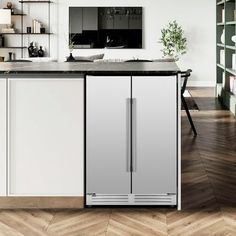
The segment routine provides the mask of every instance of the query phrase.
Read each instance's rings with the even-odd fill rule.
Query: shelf
[[[232,46],[226,45],[225,47],[228,49],[236,50],[236,46]]]
[[[28,47],[12,47],[8,46],[10,47],[0,47],[0,49],[24,49]]]
[[[0,34],[5,35],[50,35],[53,33],[0,33]]]
[[[226,22],[226,25],[235,25],[236,23],[236,21],[230,21]]]
[[[219,2],[217,2],[217,5],[223,5],[224,4],[224,0],[223,0]]]
[[[235,2],[235,0],[226,0],[226,2]]]
[[[51,1],[19,1],[19,3],[54,3]]]
[[[226,24],[224,22],[221,22],[217,23],[217,26],[224,26]]]
[[[220,47],[224,48],[226,46],[223,44],[217,43],[217,46]]]
[[[222,65],[218,63],[217,66],[218,67],[224,70],[225,69],[224,65]]]
[[[231,74],[235,76],[236,76],[236,70],[234,70],[231,68],[226,68],[226,71]]]
[[[11,14],[11,16],[26,16],[26,14],[17,13],[15,14]]]
[[[216,93],[218,98],[220,98],[220,100],[223,104],[225,106],[235,115],[236,115],[236,95],[235,95],[230,92],[226,90],[225,89],[222,84],[218,83],[217,82],[216,89]]]

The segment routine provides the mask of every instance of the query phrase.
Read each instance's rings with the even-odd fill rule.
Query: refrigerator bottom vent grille
[[[87,194],[86,199],[86,205],[176,205],[176,194],[152,194],[148,195],[134,194],[126,194],[118,195],[120,194],[115,195],[107,194]]]

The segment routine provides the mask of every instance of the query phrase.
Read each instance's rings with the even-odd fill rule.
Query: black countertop
[[[68,63],[64,62],[60,63],[54,62],[45,63],[47,62],[34,63],[19,62],[15,63],[0,63],[0,76],[2,77],[7,74],[45,74],[70,73],[92,75],[177,75],[180,71],[176,63],[172,62],[96,62],[92,63],[76,62]]]

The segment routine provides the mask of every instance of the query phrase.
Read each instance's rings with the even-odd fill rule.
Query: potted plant
[[[163,54],[164,57],[170,57],[178,61],[181,55],[185,54],[187,49],[187,40],[185,36],[184,35],[184,31],[181,26],[180,27],[176,21],[172,21],[174,22],[170,22],[165,28],[161,29],[161,37],[159,41],[159,43],[162,43],[163,45],[163,49],[161,50]]]

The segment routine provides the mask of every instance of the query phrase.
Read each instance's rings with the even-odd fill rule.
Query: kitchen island
[[[1,131],[0,138],[0,171],[1,175],[0,186],[0,208],[36,208],[75,208],[96,205],[168,205],[181,207],[180,165],[180,94],[181,82],[179,76],[179,69],[175,63],[140,62],[118,63],[0,63],[0,97],[0,127]]]

